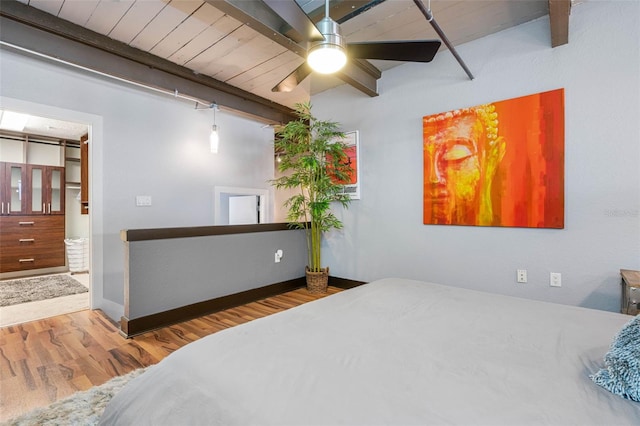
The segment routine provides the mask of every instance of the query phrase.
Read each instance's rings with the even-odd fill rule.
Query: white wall
[[[9,139],[0,138],[0,161],[9,162],[14,162],[19,163],[24,162],[23,142]]]
[[[113,318],[119,318],[123,312],[124,250],[118,233],[124,229],[213,225],[213,186],[218,185],[271,189],[267,181],[273,177],[273,130],[257,122],[221,110],[215,114],[221,137],[220,153],[216,155],[209,153],[208,137],[213,121],[212,110],[196,111],[195,104],[72,69],[2,48],[0,52],[0,105],[11,109],[59,119],[91,124],[90,170],[91,176],[92,282],[93,308],[102,308]],[[152,207],[135,207],[135,195],[151,195]]]
[[[67,184],[66,188],[65,203],[65,233],[67,238],[90,238],[90,230],[89,215],[80,213],[84,210],[80,200],[81,165],[79,161],[67,161],[65,167],[65,177],[67,182],[73,182],[76,184]],[[65,155],[69,158],[75,158],[80,159],[80,148],[75,148],[67,147]]]
[[[400,276],[530,298],[616,311],[620,308],[619,268],[640,270],[640,48],[640,3],[636,1],[592,1],[572,7],[568,45],[551,49],[548,17],[460,46],[458,51],[477,78],[470,82],[449,51],[440,52],[431,64],[408,64],[385,71],[380,82],[380,97],[370,98],[345,85],[312,97],[314,115],[341,122],[344,131],[360,129],[362,198],[353,202],[349,210],[341,213],[346,229],[329,234],[324,246],[324,262],[331,267],[332,275],[366,281],[389,276]],[[565,87],[565,230],[513,228],[431,226],[422,224],[422,117],[434,113],[556,89]],[[549,272],[562,272],[562,288],[549,287]],[[515,282],[517,268],[528,269],[528,284]]]
[[[82,207],[78,196],[81,190],[67,187],[65,197],[65,232],[66,238],[90,238],[90,228],[89,215],[81,214]]]
[[[25,143],[21,140],[8,139],[4,138],[0,138],[0,161],[7,162],[24,163],[55,166],[63,166],[60,147],[56,145],[43,144],[37,143],[27,143],[25,149]]]

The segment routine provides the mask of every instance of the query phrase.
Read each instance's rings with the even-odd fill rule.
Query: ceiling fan
[[[317,25],[320,36],[315,39],[310,39],[307,54],[307,60],[272,88],[272,92],[288,92],[292,90],[303,80],[313,72],[328,74],[333,73],[341,69],[349,59],[371,59],[413,62],[430,62],[437,52],[441,44],[440,40],[418,40],[359,42],[347,43],[341,33],[339,24],[329,16],[329,0],[325,0],[325,16]]]

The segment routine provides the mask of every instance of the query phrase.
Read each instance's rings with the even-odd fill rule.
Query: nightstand
[[[640,271],[629,270],[621,269],[620,272],[622,279],[621,283],[622,289],[622,299],[621,312],[625,314],[634,315],[638,315],[640,312]]]

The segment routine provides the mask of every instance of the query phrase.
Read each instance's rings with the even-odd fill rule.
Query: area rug
[[[125,375],[114,378],[103,384],[84,391],[78,392],[62,400],[56,402],[47,407],[38,408],[2,424],[2,426],[46,426],[77,425],[88,426],[97,425],[101,416],[107,405],[114,395],[132,379],[140,375],[150,367],[135,370]]]
[[[38,277],[0,281],[0,306],[6,306],[35,301],[50,299],[58,297],[88,292],[87,288],[69,275],[51,275]]]

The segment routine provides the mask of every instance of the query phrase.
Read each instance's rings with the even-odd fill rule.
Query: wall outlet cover
[[[151,206],[152,204],[152,197],[148,195],[139,195],[137,196],[136,197],[136,206]]]
[[[526,283],[527,281],[527,270],[523,269],[518,269],[517,272],[517,282],[520,283]]]

